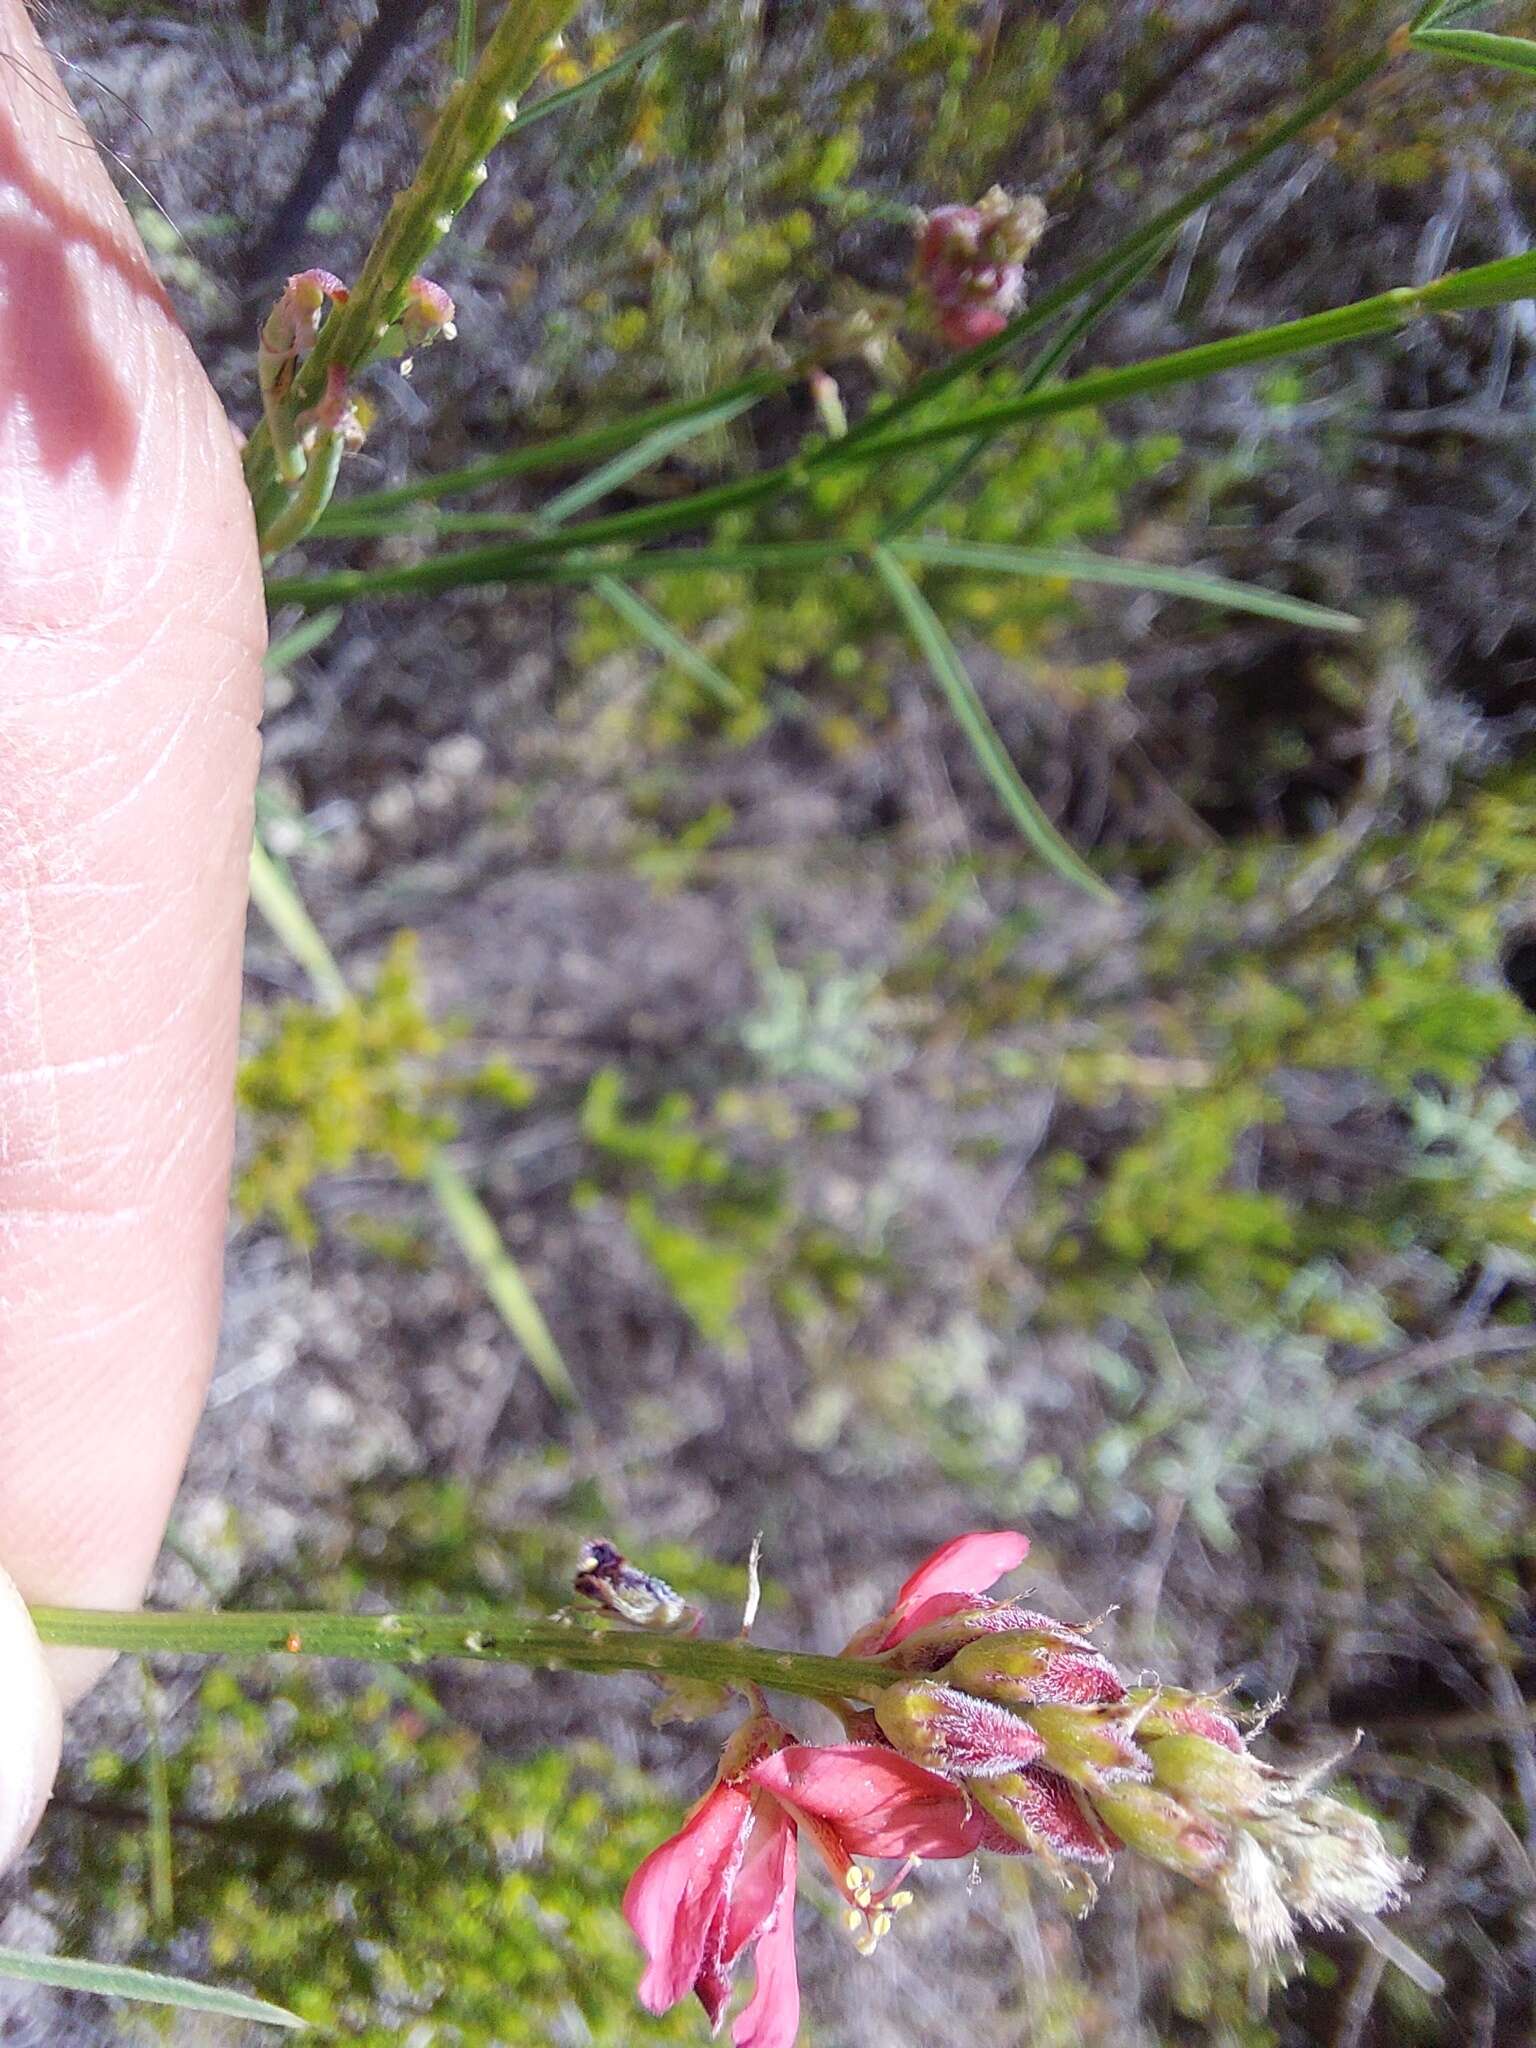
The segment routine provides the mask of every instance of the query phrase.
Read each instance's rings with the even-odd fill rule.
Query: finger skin
[[[205,1388],[215,1338],[230,1156],[240,970],[264,624],[251,517],[229,428],[153,276],[135,233],[17,0],[0,0],[0,1563],[33,1602],[135,1605],[155,1556]]]

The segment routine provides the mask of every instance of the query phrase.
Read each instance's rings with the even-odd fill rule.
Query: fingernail
[[[0,1570],[0,1869],[8,1866],[30,1840],[43,1811],[57,1771],[61,1741],[61,1703],[24,1601],[8,1576]]]

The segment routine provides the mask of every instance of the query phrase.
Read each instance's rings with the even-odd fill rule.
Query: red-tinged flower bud
[[[1076,1631],[1038,1616],[1039,1626],[978,1639],[960,1650],[944,1669],[944,1678],[959,1688],[1013,1705],[1085,1705],[1123,1700],[1126,1689],[1110,1662]]]
[[[1107,1866],[1119,1844],[1084,1798],[1065,1778],[1043,1766],[1033,1766],[996,1779],[980,1781],[971,1788],[971,1796],[1000,1831],[996,1839],[983,1835],[982,1848],[1025,1850],[1049,1862]]]
[[[1216,1696],[1198,1694],[1174,1688],[1140,1687],[1127,1694],[1128,1703],[1138,1710],[1136,1723],[1144,1737],[1197,1734],[1238,1754],[1246,1751],[1243,1737],[1235,1722],[1216,1706]]]
[[[444,288],[419,274],[410,280],[406,290],[406,301],[400,317],[400,325],[406,346],[412,348],[425,347],[438,338],[453,339],[457,335],[454,301]]]
[[[880,1694],[874,1709],[881,1731],[896,1749],[929,1769],[966,1781],[1013,1773],[1041,1757],[1046,1744],[1030,1725],[1005,1707],[930,1680],[914,1679],[899,1681]]]
[[[1096,1793],[1094,1804],[1103,1821],[1130,1848],[1190,1877],[1208,1876],[1221,1865],[1227,1850],[1226,1838],[1213,1825],[1194,1814],[1178,1800],[1154,1785],[1123,1783]]]
[[[316,404],[297,415],[294,424],[299,441],[308,449],[322,436],[336,435],[346,450],[353,452],[362,447],[366,439],[366,423],[349,390],[345,373],[339,365],[333,364],[327,368],[325,391]]]
[[[1125,1781],[1145,1781],[1152,1776],[1153,1764],[1138,1744],[1122,1704],[1111,1703],[1106,1706],[1050,1705],[1029,1708],[1028,1721],[1044,1741],[1047,1762],[1064,1776],[1095,1793],[1103,1787]]]
[[[922,222],[915,259],[916,282],[930,301],[942,335],[955,347],[966,347],[1000,332],[1023,301],[1025,261],[1044,231],[1047,216],[1042,202],[1030,194],[1016,200],[996,186],[975,206],[953,205],[937,209]]]
[[[1265,1814],[1274,1795],[1279,1775],[1245,1752],[1234,1752],[1223,1744],[1197,1734],[1148,1735],[1143,1727],[1156,1784],[1198,1810],[1230,1821]]]

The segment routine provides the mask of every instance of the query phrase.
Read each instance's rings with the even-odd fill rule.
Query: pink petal
[[[771,1918],[759,1935],[754,1953],[756,1980],[753,1995],[733,2025],[732,2038],[735,2048],[793,2048],[799,2029],[800,2003],[795,1950],[794,1915],[797,1862],[795,1829],[787,1823],[777,1837],[778,1880]]]
[[[941,1859],[971,1854],[978,1840],[978,1818],[960,1789],[894,1751],[872,1745],[790,1746],[756,1767],[750,1776],[810,1824],[829,1823],[845,1861],[848,1856]]]
[[[1030,1549],[1029,1539],[1018,1531],[978,1532],[957,1538],[933,1552],[899,1589],[897,1606],[942,1592],[984,1592],[1002,1576],[1020,1566]]]
[[[853,1655],[891,1648],[913,1631],[959,1612],[967,1603],[1021,1563],[1029,1551],[1029,1539],[1017,1531],[978,1532],[954,1539],[930,1555],[901,1587],[896,1602],[884,1621],[860,1632],[848,1649]],[[881,1631],[873,1643],[868,1641],[874,1628]]]
[[[786,1839],[792,1844],[794,1824],[787,1811],[763,1788],[754,1795],[755,1824],[748,1850],[732,1883],[722,1959],[727,1968],[734,1965],[749,1942],[771,1923],[783,1881],[783,1863]]]
[[[640,2001],[654,2014],[667,2010],[692,1990],[702,1967],[712,1926],[743,1847],[751,1813],[750,1795],[736,1786],[720,1782],[708,1794],[680,1831],[648,1855],[631,1877],[623,1898],[623,1911],[648,1960],[639,1988]]]

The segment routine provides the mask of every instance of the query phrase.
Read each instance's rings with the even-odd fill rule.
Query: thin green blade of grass
[[[147,1836],[151,1924],[161,1939],[169,1935],[174,1925],[174,1883],[169,1782],[162,1733],[158,1692],[147,1660],[140,1660],[146,1732],[146,1770],[148,1801]]]
[[[685,673],[726,709],[738,711],[745,707],[746,698],[728,677],[672,628],[667,620],[612,574],[595,577],[593,589],[614,612],[666,660]]]
[[[1191,218],[1386,67],[1394,53],[1386,45],[1345,67],[1334,80],[1326,81],[1244,151],[1094,259],[1080,267],[1013,320],[1004,330],[928,373],[884,413],[867,417],[848,437],[851,443],[883,429],[925,404],[959,379],[984,370],[1106,279],[1168,239]]]
[[[1402,287],[1314,315],[1110,370],[1098,371],[925,425],[901,429],[854,444],[851,436],[823,447],[816,460],[851,465],[883,461],[893,454],[1199,381],[1216,374],[1399,330],[1419,317],[1505,304],[1536,292],[1536,254],[1525,254],[1466,269],[1419,287]],[[665,504],[613,514],[531,538],[511,548],[445,556],[405,572],[383,572],[389,579],[273,585],[272,594],[293,597],[296,588],[309,591],[308,602],[342,601],[370,590],[450,588],[462,582],[513,580],[524,564],[590,547],[650,541],[777,495],[803,479],[804,466],[792,463]]]
[[[1483,31],[1430,28],[1412,34],[1411,43],[1416,50],[1432,55],[1536,76],[1536,41]]]
[[[1489,4],[1489,0],[1430,0],[1411,24],[1411,33],[1415,33],[1443,22],[1459,18],[1476,11],[1483,6]]]
[[[575,84],[544,95],[520,112],[507,130],[508,136],[514,135],[541,120],[568,109],[574,104],[602,90],[617,78],[636,68],[657,52],[679,32],[684,23],[677,20],[640,39],[606,65]]]
[[[561,1353],[532,1292],[505,1245],[497,1225],[464,1176],[440,1151],[428,1165],[427,1180],[440,1210],[495,1307],[518,1340],[549,1393],[565,1407],[579,1407],[580,1397]]]
[[[279,675],[326,640],[340,622],[342,615],[341,607],[334,607],[309,616],[288,633],[271,642],[263,661],[263,672],[269,676]]]
[[[632,446],[552,498],[538,510],[538,518],[541,524],[555,525],[631,480],[688,442],[739,417],[756,399],[740,395],[655,429]]]
[[[40,1956],[9,1948],[0,1948],[0,1976],[53,1988],[188,2010],[209,2015],[291,2030],[304,2030],[308,2023],[287,2009],[242,1993],[125,1966],[101,1964],[80,1959]]]
[[[739,399],[754,402],[784,388],[786,378],[779,372],[760,372],[702,398],[669,402],[616,422],[524,446],[458,469],[411,480],[399,486],[352,495],[329,508],[312,531],[317,535],[345,533],[347,520],[353,513],[378,514],[421,501],[472,492],[521,476],[574,467],[628,445],[657,428],[710,411]]]
[[[1021,832],[1055,874],[1102,901],[1115,902],[1114,893],[1060,836],[1022,779],[990,720],[959,654],[947,632],[894,550],[884,544],[875,544],[871,558],[989,781]]]
[[[891,541],[892,552],[904,559],[941,567],[1030,576],[1061,577],[1133,589],[1144,589],[1321,630],[1348,633],[1360,632],[1362,621],[1350,614],[1256,586],[1186,570],[1124,561],[1075,550],[1054,550],[918,537]]]
[[[864,542],[831,540],[820,542],[748,543],[733,547],[661,550],[623,554],[613,551],[524,559],[504,546],[439,555],[416,564],[375,571],[342,570],[315,577],[278,579],[268,585],[269,600],[274,604],[323,605],[367,596],[429,591],[491,583],[573,584],[594,583],[603,576],[651,577],[719,571],[807,570],[859,560],[865,552]]]
[[[532,1293],[503,1242],[494,1222],[462,1176],[440,1152],[427,1168],[427,1184],[449,1228],[509,1330],[525,1352],[549,1392],[564,1405],[580,1405],[574,1381]],[[290,878],[257,837],[253,842],[250,867],[252,899],[285,949],[308,976],[321,1002],[335,1008],[352,1000],[344,975]]]
[[[866,461],[950,440],[986,428],[998,428],[1167,389],[1237,369],[1399,330],[1416,318],[1433,314],[1484,308],[1531,296],[1536,289],[1536,254],[1524,254],[1450,274],[1425,286],[1399,288],[1320,313],[1144,360],[1116,369],[1099,371],[933,423],[883,434],[849,451],[847,459]],[[567,534],[585,543],[632,535],[632,525],[623,536],[613,532],[616,521],[592,522]]]

